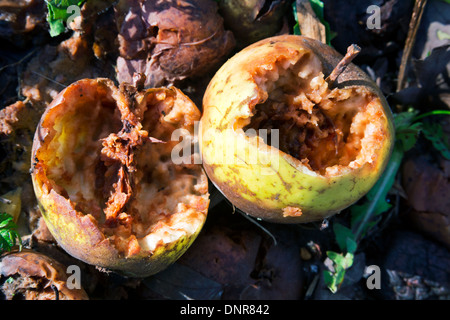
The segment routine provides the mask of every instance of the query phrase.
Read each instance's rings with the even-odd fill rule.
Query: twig
[[[276,238],[269,230],[262,226],[259,222],[255,220],[247,214],[241,210],[237,208],[233,205],[233,211],[237,211],[244,217],[251,222],[257,226],[268,235],[272,238],[275,247],[276,245],[277,247],[277,242]]]
[[[51,286],[51,288],[54,292],[55,296],[55,300],[60,300],[59,293],[59,291],[57,287],[53,284],[51,284],[50,288]]]
[[[322,42],[326,44],[326,29],[314,12],[314,11],[309,0],[296,0],[296,11],[298,24],[302,35]]]
[[[38,50],[36,48],[28,53],[23,57],[19,60],[13,63],[0,67],[0,74],[4,69],[15,66],[20,64],[32,55]]]
[[[317,284],[319,280],[320,276],[316,274],[312,281],[307,290],[307,291],[305,295],[305,300],[309,299],[313,294],[317,286]]]
[[[34,74],[35,74],[47,80],[63,87],[64,88],[68,87],[67,86],[61,83],[46,76],[40,73],[33,71],[30,72]]]
[[[182,42],[178,40],[179,41],[175,44],[169,42],[154,40],[153,43],[156,44],[161,44],[168,45],[173,47],[180,46],[193,46],[200,45],[210,40],[216,36],[220,29],[219,27],[217,30],[216,30],[210,35],[202,39],[196,41],[190,42]]]
[[[331,87],[335,84],[334,83],[339,76],[347,67],[351,62],[359,53],[361,50],[361,48],[355,44],[353,44],[348,47],[347,52],[343,58],[337,65],[333,70],[329,76],[325,79],[329,84],[330,88]]]
[[[401,61],[397,85],[397,92],[405,88],[406,82],[406,72],[409,61],[410,60],[416,37],[417,33],[427,0],[416,0],[413,11],[409,26],[408,34],[406,39]],[[397,108],[400,113],[402,106],[398,104]]]

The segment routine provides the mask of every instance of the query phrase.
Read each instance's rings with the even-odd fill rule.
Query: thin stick
[[[237,211],[244,217],[251,222],[257,226],[268,235],[270,236],[273,241],[275,247],[276,245],[277,247],[277,242],[276,238],[269,230],[262,226],[259,222],[255,220],[247,214],[241,210],[237,208],[233,205],[233,211]]]
[[[313,294],[317,286],[318,281],[320,277],[319,275],[315,275],[315,276],[312,281],[308,288],[306,293],[305,295],[305,299],[309,299]]]
[[[321,23],[319,18],[316,15],[313,9],[309,0],[296,0],[296,8],[297,20],[299,24],[299,28],[302,35],[322,42],[326,44],[326,30],[325,26]]]
[[[0,67],[0,74],[4,69],[15,66],[20,64],[32,55],[38,50],[36,49],[35,49],[25,55],[24,57],[17,61],[13,63]]]
[[[34,74],[35,74],[47,80],[63,87],[64,88],[68,87],[67,86],[61,83],[46,76],[40,73],[33,71],[30,72]]]
[[[347,52],[343,58],[337,65],[333,70],[329,76],[325,79],[329,84],[330,88],[334,83],[339,76],[347,67],[351,62],[359,53],[361,50],[361,48],[355,44],[353,44],[348,47]]]
[[[409,27],[407,38],[405,42],[405,46],[403,52],[400,66],[399,71],[397,86],[397,92],[405,88],[406,82],[406,72],[408,63],[411,57],[412,51],[415,41],[417,33],[427,0],[416,0],[413,11]],[[402,106],[398,105],[397,108],[401,111]]]

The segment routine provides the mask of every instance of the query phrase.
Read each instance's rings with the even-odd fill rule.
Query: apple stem
[[[348,47],[347,52],[343,58],[337,65],[326,79],[326,80],[329,84],[330,87],[332,87],[334,83],[339,76],[359,53],[361,50],[361,48],[355,44],[353,44]]]

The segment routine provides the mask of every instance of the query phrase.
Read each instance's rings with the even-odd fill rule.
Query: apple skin
[[[221,14],[224,19],[225,27],[233,32],[235,38],[237,43],[237,49],[241,49],[255,42],[275,35],[282,29],[284,21],[287,15],[287,10],[290,5],[289,1],[284,0],[273,2],[267,10],[264,7],[266,0],[219,0],[218,4]]]
[[[72,256],[87,263],[115,271],[126,276],[143,278],[158,273],[173,263],[186,251],[196,238],[206,219],[207,207],[203,209],[205,219],[191,235],[186,235],[173,242],[157,246],[153,252],[142,250],[137,254],[128,256],[120,252],[102,231],[97,220],[91,214],[81,212],[76,209],[76,204],[69,199],[66,194],[46,176],[46,163],[41,160],[53,156],[46,147],[52,141],[54,134],[53,128],[59,116],[65,113],[70,104],[80,105],[87,103],[93,103],[110,91],[117,104],[127,104],[126,97],[122,96],[111,80],[103,78],[95,79],[82,79],[72,84],[58,94],[43,114],[35,134],[32,151],[32,171],[31,176],[35,194],[43,217],[50,232],[61,247]],[[199,120],[200,113],[193,103],[178,88],[173,87],[169,88],[160,88],[148,89],[142,94],[155,94],[159,92],[165,92],[172,95],[186,104],[185,112],[192,112],[192,118]]]
[[[328,76],[343,56],[330,47],[312,39],[301,36],[286,35],[268,38],[248,46],[230,59],[219,69],[209,84],[204,96],[199,138],[203,164],[208,176],[213,183],[234,206],[251,216],[275,223],[304,223],[321,220],[337,213],[353,204],[367,193],[376,182],[386,167],[393,147],[394,131],[391,110],[379,88],[363,71],[351,63],[335,81],[335,87],[340,88],[363,87],[378,98],[382,106],[381,111],[374,115],[380,122],[382,135],[379,149],[374,151],[376,155],[374,161],[362,165],[358,168],[343,170],[340,174],[328,176],[316,173],[288,154],[271,147],[264,149],[254,140],[249,140],[242,130],[235,130],[241,119],[251,117],[256,104],[262,100],[263,92],[254,81],[254,74],[263,67],[269,69],[279,57],[291,58],[306,50],[317,56],[321,62],[323,75]],[[255,154],[265,160],[249,163],[241,160]],[[223,161],[223,154],[230,151],[230,146],[239,146],[232,151],[230,161]],[[286,210],[297,212],[286,216]]]

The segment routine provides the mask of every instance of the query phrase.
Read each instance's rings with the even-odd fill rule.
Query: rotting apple
[[[120,0],[115,7],[117,28],[119,32],[117,39],[119,46],[119,56],[116,61],[118,82],[130,82],[135,72],[144,72],[147,76],[145,87],[161,86],[170,84],[178,85],[185,79],[199,78],[210,72],[216,70],[235,46],[235,40],[232,32],[224,29],[222,17],[218,13],[218,7],[216,2],[212,0],[196,0],[182,1],[168,0],[164,1],[142,0]]]
[[[4,253],[0,258],[0,298],[2,294],[6,300],[12,300],[23,299],[28,300],[88,300],[89,298],[84,289],[75,285],[73,288],[67,285],[68,277],[65,266],[51,257],[29,249],[24,248],[20,251],[15,251]]]
[[[188,133],[194,142],[194,122],[200,120],[200,112],[190,99],[175,87],[142,90],[142,79],[134,86],[123,82],[118,89],[110,79],[81,79],[60,92],[43,114],[35,135],[32,152],[32,179],[35,192],[46,224],[60,246],[73,256],[87,263],[117,271],[127,276],[144,277],[157,273],[172,263],[182,255],[194,240],[205,222],[209,203],[208,180],[200,164],[175,164],[171,158],[172,149],[180,142],[172,140],[172,133],[179,128]]]
[[[282,0],[218,0],[219,11],[223,17],[225,27],[232,31],[236,40],[237,48],[240,49],[250,44],[268,37],[276,35],[282,28],[287,15],[286,12],[290,5],[290,1]]]
[[[200,124],[199,139],[204,168],[212,182],[235,206],[251,216],[279,223],[300,223],[320,220],[337,213],[360,199],[375,183],[386,166],[392,148],[394,133],[391,110],[380,90],[361,69],[351,63],[337,73],[331,82],[327,78],[343,60],[341,55],[329,46],[302,36],[287,35],[268,38],[253,44],[239,52],[225,63],[214,76],[207,88],[203,100],[203,113]]]

